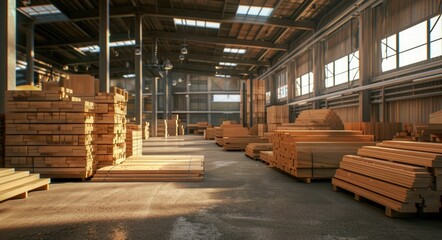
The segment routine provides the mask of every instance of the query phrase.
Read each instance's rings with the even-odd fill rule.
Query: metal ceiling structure
[[[289,45],[308,31],[316,31],[317,25],[322,16],[335,6],[340,1],[334,0],[110,0],[110,41],[135,40],[136,14],[142,15],[143,35],[143,63],[146,68],[152,64],[156,43],[158,60],[162,62],[169,58],[176,70],[189,71],[204,74],[226,73],[246,78],[251,75],[256,75],[260,69],[267,68],[274,59],[283,55],[289,50]],[[71,72],[75,68],[78,73],[88,73],[97,75],[99,66],[99,53],[78,51],[78,48],[99,44],[99,0],[73,0],[67,1],[45,0],[18,1],[17,7],[53,4],[62,13],[40,16],[27,16],[17,11],[19,49],[26,49],[26,37],[28,26],[32,24],[35,28],[35,50],[36,58],[46,61],[60,69],[64,66],[71,66]],[[111,75],[116,76],[127,71],[134,66],[135,46],[125,46],[112,49],[110,65]],[[269,17],[236,14],[239,5],[274,8]],[[220,29],[181,25],[174,23],[174,18],[188,19],[220,23]],[[223,48],[238,48],[246,50],[245,54],[225,53]],[[189,53],[184,60],[179,60],[180,51],[184,43]],[[219,62],[237,63],[237,66],[219,66]]]

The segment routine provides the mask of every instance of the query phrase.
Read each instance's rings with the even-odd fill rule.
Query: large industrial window
[[[287,93],[288,89],[287,86],[286,73],[284,69],[283,71],[281,71],[277,74],[276,79],[277,84],[278,88],[277,89],[277,93],[278,99],[281,99],[287,97]]]
[[[430,19],[430,57],[433,58],[435,57],[442,56],[442,15],[440,15]]]
[[[359,51],[356,51],[348,55],[338,59],[325,65],[325,83],[326,87],[330,87],[359,79]]]
[[[214,94],[213,97],[213,102],[240,102],[240,95],[238,94]]]
[[[408,65],[428,59],[427,58],[427,46],[426,48],[427,40],[427,22],[423,22],[418,24],[403,31],[399,32],[398,37],[399,35],[399,67],[407,66]]]
[[[313,81],[314,81],[312,72],[309,72],[295,79],[295,83],[296,87],[295,86],[296,92],[296,96],[299,96],[307,94],[312,92],[313,90]]]

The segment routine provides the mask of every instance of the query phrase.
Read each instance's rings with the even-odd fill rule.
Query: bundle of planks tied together
[[[116,87],[111,87],[110,93],[98,93],[93,97],[84,97],[84,99],[95,103],[95,108],[93,112],[95,113],[94,133],[94,147],[96,148],[95,157],[99,168],[106,166],[112,165],[116,163],[120,163],[125,160],[126,154],[126,126],[127,122],[126,118],[127,110],[128,93],[124,90]]]
[[[273,134],[272,140],[273,146],[273,158],[270,165],[303,180],[310,182],[311,179],[332,178],[343,156],[350,153],[356,153],[359,147],[367,145],[374,145],[373,139],[373,135],[362,135],[362,131],[332,130],[276,130]]]
[[[284,123],[289,123],[289,107],[286,105],[282,105],[280,106],[273,106],[267,107],[267,113],[266,117],[267,123],[267,129],[270,133],[277,129],[277,127]]]
[[[442,144],[436,143],[413,142],[405,141],[385,141],[374,146],[365,146],[359,149],[356,155],[346,155],[343,159],[332,181],[335,190],[342,188],[354,193],[356,198],[362,197],[378,203],[386,207],[385,212],[387,216],[393,217],[398,215],[398,213],[415,213],[419,212],[428,213],[438,213],[441,206],[442,188]]]
[[[209,127],[205,130],[204,131],[204,139],[207,140],[214,140],[215,138],[215,128],[211,127]]]
[[[329,129],[338,130],[344,130],[344,125],[340,117],[331,109],[316,109],[312,110],[306,110],[302,111],[296,119],[295,123],[291,126],[305,129],[318,130],[325,130]]]
[[[260,157],[260,152],[263,151],[272,151],[273,147],[273,144],[268,142],[266,143],[250,143],[246,146],[245,151],[245,155],[253,159],[259,159]]]
[[[4,165],[4,156],[5,144],[5,119],[4,114],[0,114],[0,167],[3,167]]]
[[[92,175],[96,164],[94,160],[94,148],[92,144],[92,132],[94,128],[94,103],[82,100],[72,96],[72,90],[60,87],[39,91],[7,91],[6,96],[6,140],[5,144],[6,148],[5,161],[7,167],[13,167],[19,170],[26,170],[54,178],[86,178]]]
[[[142,134],[142,130],[140,125],[132,124],[127,124],[126,137],[126,157],[135,156],[141,156],[142,154],[142,147],[143,143]]]

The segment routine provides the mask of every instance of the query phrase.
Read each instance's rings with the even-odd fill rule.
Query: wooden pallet
[[[0,202],[10,199],[23,198],[27,198],[30,191],[45,190],[49,190],[50,179],[40,179],[39,174],[31,174],[27,171],[16,171],[11,168],[0,168]]]

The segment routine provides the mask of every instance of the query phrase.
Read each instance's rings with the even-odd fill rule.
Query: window
[[[440,15],[430,19],[430,57],[432,58],[437,57],[442,55],[442,20],[441,15]]]
[[[231,53],[244,54],[246,53],[246,49],[229,48],[228,48],[224,48],[224,53]]]
[[[296,91],[296,96],[299,96],[307,94],[312,92],[313,90],[313,81],[314,81],[312,72],[309,72],[295,79]]]
[[[231,76],[232,75],[219,74],[215,74],[215,77],[226,78],[230,78]]]
[[[240,95],[238,94],[217,94],[213,95],[213,102],[240,102]]]
[[[23,7],[18,8],[19,11],[26,15],[31,16],[38,16],[54,14],[61,14],[61,11],[52,4],[48,4],[44,5],[38,5]]]
[[[427,58],[427,46],[426,48],[427,40],[427,21],[421,23],[407,29],[403,31],[399,32],[398,37],[399,35],[399,67],[407,66],[408,65],[428,59]]]
[[[277,87],[278,85],[277,91],[277,95],[278,99],[281,99],[287,97],[287,90],[288,90],[286,78],[286,74],[285,70],[279,72],[276,77]]]
[[[359,51],[355,51],[355,52],[334,61],[325,65],[325,83],[326,87],[331,87],[337,85],[347,83],[359,79]]]
[[[266,92],[265,100],[268,105],[271,101],[271,92],[269,91]]]
[[[383,72],[391,70],[396,68],[397,63],[396,58],[397,51],[396,42],[396,34],[394,34],[384,39],[383,38],[381,42],[382,62],[382,70]]]
[[[193,27],[210,28],[215,29],[219,29],[220,27],[220,23],[217,22],[203,21],[188,19],[174,18],[174,21],[176,25],[181,25]]]
[[[270,15],[273,10],[273,8],[266,7],[250,6],[243,5],[239,5],[239,6],[236,13],[238,15],[245,15],[258,16],[262,16],[266,17],[270,16]]]

